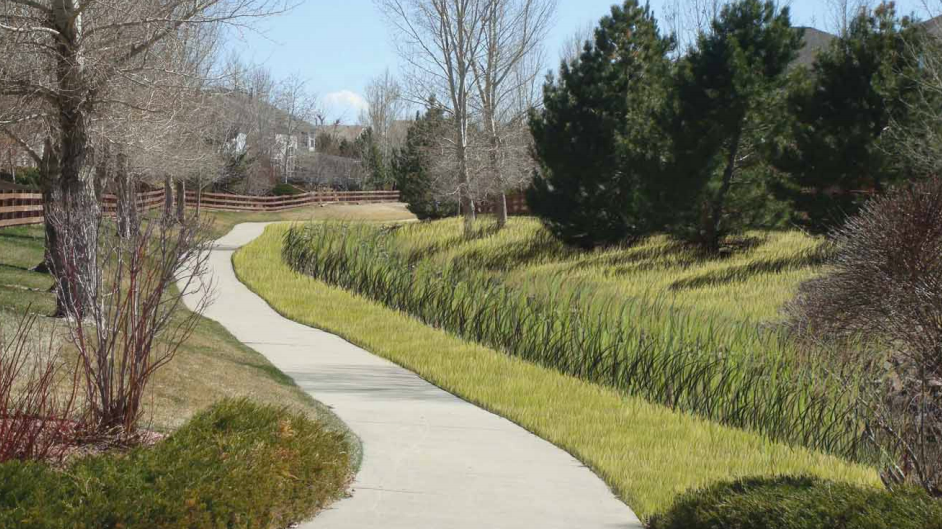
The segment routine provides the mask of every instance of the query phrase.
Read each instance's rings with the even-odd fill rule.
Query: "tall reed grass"
[[[678,410],[690,412],[729,425],[758,431],[772,439],[850,457],[861,456],[853,396],[806,362],[799,363],[786,340],[775,331],[763,330],[750,323],[731,325],[727,319],[707,317],[673,305],[670,299],[655,292],[646,297],[607,296],[588,282],[545,281],[536,289],[509,283],[493,269],[471,259],[448,261],[426,258],[432,253],[443,249],[442,239],[419,250],[403,252],[384,228],[356,225],[310,223],[287,231],[282,255],[293,269],[405,312],[428,324],[528,361]]]

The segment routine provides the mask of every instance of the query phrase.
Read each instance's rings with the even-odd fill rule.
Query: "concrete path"
[[[349,499],[342,500],[303,527],[317,529],[638,529],[642,526],[626,505],[614,497],[605,484],[572,456],[514,424],[443,391],[410,372],[327,333],[284,319],[238,281],[230,264],[233,251],[258,237],[265,227],[261,224],[242,224],[218,241],[211,260],[217,298],[205,315],[223,324],[235,337],[261,353],[318,400],[330,406],[364,442],[364,460]]]

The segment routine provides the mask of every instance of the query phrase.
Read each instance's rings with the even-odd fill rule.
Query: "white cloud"
[[[326,94],[323,99],[326,113],[331,120],[339,119],[344,122],[351,123],[356,122],[361,112],[368,108],[368,104],[364,98],[355,92],[348,90],[340,90],[342,91],[333,92]]]

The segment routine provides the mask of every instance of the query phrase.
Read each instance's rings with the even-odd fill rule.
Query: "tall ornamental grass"
[[[293,228],[286,233],[282,255],[293,269],[405,312],[428,324],[528,361],[679,410],[691,412],[728,425],[754,430],[780,441],[852,457],[860,456],[858,421],[850,395],[810,366],[800,365],[788,345],[777,333],[692,315],[687,310],[675,310],[667,300],[655,294],[650,298],[599,296],[596,289],[577,284],[545,283],[539,293],[505,283],[500,276],[464,265],[425,260],[396,251],[383,229],[369,226],[313,223]]]

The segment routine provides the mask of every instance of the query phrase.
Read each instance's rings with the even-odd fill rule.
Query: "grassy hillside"
[[[801,280],[814,274],[824,257],[822,243],[797,234],[755,234],[718,256],[706,256],[661,237],[634,247],[582,253],[559,246],[534,220],[518,219],[497,235],[483,222],[476,236],[466,240],[457,221],[383,228],[379,226],[313,223],[288,231],[284,252],[287,262],[298,271],[404,311],[429,324],[538,365],[731,426],[754,430],[776,440],[866,460],[872,455],[860,443],[860,416],[846,384],[829,375],[824,355],[806,355],[770,322]]]
[[[725,426],[633,396],[504,353],[442,329],[433,328],[408,314],[292,270],[280,256],[288,225],[270,226],[263,236],[237,253],[234,260],[238,277],[286,317],[331,332],[405,367],[437,385],[510,420],[565,449],[594,470],[644,519],[667,508],[678,493],[730,478],[756,475],[809,474],[857,484],[879,485],[875,471],[834,457],[770,441],[762,435]],[[440,229],[436,224],[404,227],[388,240],[399,241],[407,235],[420,242],[422,231]]]
[[[691,248],[662,237],[654,237],[632,248],[617,248],[588,252],[567,248],[553,238],[535,218],[512,219],[507,228],[495,234],[493,222],[488,219],[479,222],[478,235],[470,240],[463,237],[461,220],[451,220],[406,226],[388,233],[389,247],[412,261],[432,262],[441,266],[453,264],[487,271],[514,285],[523,286],[535,292],[547,294],[559,289],[576,288],[589,290],[595,296],[657,300],[674,308],[686,308],[712,319],[717,316],[729,321],[768,321],[777,319],[782,304],[791,298],[797,285],[817,273],[825,255],[821,241],[799,232],[754,232],[734,241],[719,256],[706,256]]]

